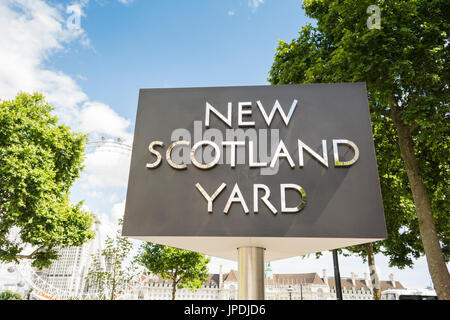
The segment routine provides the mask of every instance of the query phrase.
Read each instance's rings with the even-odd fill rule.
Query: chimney
[[[222,265],[220,265],[219,270],[219,289],[222,289],[223,287],[223,278]]]
[[[352,286],[355,287],[356,287],[356,278],[357,276],[352,272],[351,271]]]
[[[328,282],[328,278],[326,269],[321,270],[323,271],[323,280],[325,284],[326,285],[328,286],[329,285]]]
[[[372,283],[368,276],[368,273],[366,272],[365,271],[364,276],[366,286],[370,289],[372,288]]]
[[[391,273],[389,276],[390,281],[393,287],[395,288],[396,286],[394,278],[394,275]]]

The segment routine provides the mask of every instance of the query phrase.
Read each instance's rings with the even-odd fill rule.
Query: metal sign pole
[[[339,268],[338,255],[337,249],[333,249],[332,251],[333,255],[334,273],[336,296],[337,296],[337,300],[343,300],[342,293],[341,284],[341,280]]]
[[[256,247],[240,247],[238,250],[239,292],[239,300],[264,300],[264,248]]]

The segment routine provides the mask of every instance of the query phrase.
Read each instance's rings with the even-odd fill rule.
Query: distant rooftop
[[[265,284],[270,285],[291,285],[310,284],[325,285],[324,278],[321,278],[318,273],[299,273],[295,274],[273,274],[271,279],[265,279]],[[357,291],[361,289],[366,290],[370,290],[370,279],[360,279],[355,276],[349,278],[341,277],[341,285],[343,289],[350,290],[354,287]],[[380,281],[380,286],[382,291],[389,289],[406,289],[400,282],[394,280],[391,274],[391,280],[387,281]],[[238,270],[230,270],[230,272],[221,274],[224,282],[238,282]],[[205,284],[207,286],[219,286],[220,278],[220,274],[215,273],[213,274],[209,274]],[[168,284],[172,282],[171,280],[166,280],[158,275],[153,279],[148,280],[151,283],[164,283]],[[333,290],[335,287],[335,281],[334,277],[327,277],[328,286]]]

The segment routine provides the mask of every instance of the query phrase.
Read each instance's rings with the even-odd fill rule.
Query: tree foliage
[[[97,298],[114,300],[119,295],[126,291],[136,274],[136,269],[134,263],[130,256],[133,245],[126,237],[121,237],[119,230],[114,238],[108,237],[105,243],[105,248],[101,250],[97,254],[92,256],[92,260],[88,272],[86,280],[87,287],[87,291],[91,290],[97,292]]]
[[[208,276],[208,270],[207,265],[210,259],[199,253],[151,243],[144,243],[136,260],[154,274],[158,274],[163,278],[172,281],[172,299],[175,300],[176,288],[187,288],[193,291],[194,290],[202,287]]]
[[[13,101],[0,101],[0,262],[16,262],[20,259],[31,259],[33,266],[40,268],[48,267],[57,256],[56,247],[79,246],[94,236],[90,228],[93,221],[91,214],[81,209],[81,203],[73,204],[69,203],[69,190],[82,168],[83,154],[86,136],[71,131],[69,127],[57,123],[57,118],[51,115],[52,107],[46,103],[42,95],[19,93]],[[26,248],[32,247],[31,254],[23,254]]]
[[[366,81],[371,114],[374,138],[388,232],[388,240],[374,244],[375,251],[380,251],[389,257],[391,266],[403,267],[412,266],[413,260],[425,252],[433,281],[442,297],[450,297],[449,278],[444,262],[450,260],[450,205],[448,200],[450,195],[449,91],[450,69],[448,63],[450,57],[448,12],[450,12],[450,2],[443,0],[361,0],[336,1],[332,0],[305,0],[302,5],[307,15],[317,21],[315,26],[308,24],[301,29],[299,37],[288,43],[280,41],[270,73],[269,81],[274,84]],[[381,29],[369,29],[366,23],[369,16],[366,11],[369,5],[377,5],[381,10]],[[359,246],[352,249],[365,257],[365,251]]]
[[[0,300],[22,300],[22,296],[18,293],[13,292],[9,290],[3,291],[5,292],[0,293]]]

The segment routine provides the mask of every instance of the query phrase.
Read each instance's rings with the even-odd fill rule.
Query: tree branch
[[[415,122],[416,123],[413,123],[410,127],[409,131],[411,135],[413,134],[415,130],[420,126]]]
[[[43,247],[40,247],[33,251],[31,254],[27,255],[16,255],[15,258],[18,259],[31,259],[41,250],[45,248],[45,246],[41,246]]]

